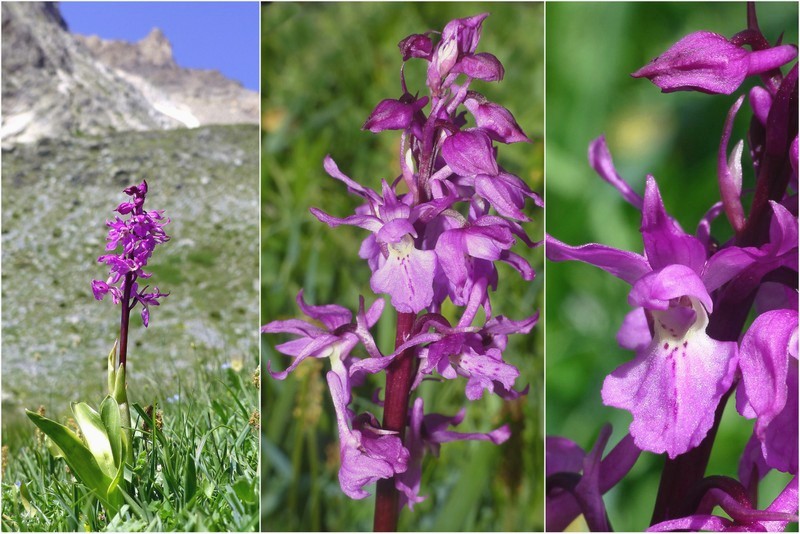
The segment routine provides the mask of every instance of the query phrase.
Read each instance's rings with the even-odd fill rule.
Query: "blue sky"
[[[219,70],[228,77],[240,82],[249,89],[258,91],[259,75],[259,2],[60,2],[60,8],[71,32],[87,35],[97,35],[106,39],[137,41],[146,36],[153,27],[159,27],[171,42],[176,63],[183,67]]]

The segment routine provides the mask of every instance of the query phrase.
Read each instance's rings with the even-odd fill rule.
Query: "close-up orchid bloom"
[[[797,478],[797,277],[798,267],[796,167],[797,109],[797,9],[753,3],[726,6],[723,11],[701,2],[674,6],[625,3],[606,6],[590,5],[584,14],[567,4],[549,6],[548,33],[565,42],[603,21],[643,50],[626,59],[631,78],[616,64],[592,90],[593,105],[610,111],[593,113],[581,123],[548,122],[548,200],[546,243],[548,302],[547,316],[547,530],[637,530],[782,531],[798,521]],[[582,185],[558,186],[563,179],[576,181],[577,163],[564,160],[567,152],[578,155],[585,129],[592,129]],[[687,32],[659,51],[654,42],[667,36],[649,33],[669,18],[683,21]],[[555,54],[548,76],[548,90],[568,77]],[[560,95],[548,100],[548,118],[565,113],[566,99]],[[622,45],[611,41],[588,53],[597,56]],[[649,81],[664,93],[683,92],[679,95],[659,95],[641,82]],[[632,56],[653,54],[636,69]],[[597,95],[615,94],[615,102],[598,100]],[[600,269],[595,271],[565,263],[580,262]],[[587,201],[587,214],[580,213],[580,197]],[[603,457],[608,441],[619,444]],[[590,453],[583,451],[600,432]]]

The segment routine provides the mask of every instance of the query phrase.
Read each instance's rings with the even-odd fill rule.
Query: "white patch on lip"
[[[415,249],[413,238],[407,234],[397,243],[388,243],[387,247],[389,254],[393,256],[401,262],[404,262]]]
[[[653,317],[654,339],[661,342],[679,345],[685,343],[698,332],[704,332],[708,324],[708,316],[703,306],[697,298],[685,296],[678,299],[673,299],[674,303],[666,310],[646,310]]]

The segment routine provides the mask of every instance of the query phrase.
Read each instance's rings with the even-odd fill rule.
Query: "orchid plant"
[[[85,402],[74,402],[71,409],[81,434],[75,434],[71,429],[36,412],[27,411],[27,415],[51,441],[51,450],[55,456],[63,457],[75,475],[93,491],[113,517],[124,502],[120,489],[124,484],[125,463],[133,464],[132,431],[130,409],[127,394],[126,367],[130,313],[137,305],[141,305],[141,316],[145,328],[149,323],[149,307],[159,305],[159,299],[168,296],[155,287],[149,292],[147,286],[140,288],[138,280],[152,276],[144,270],[156,246],[169,240],[163,228],[168,221],[161,210],[145,211],[144,205],[148,188],[147,181],[124,189],[130,200],[120,203],[116,209],[118,215],[105,223],[109,228],[106,249],[109,253],[121,247],[121,252],[101,255],[97,261],[108,265],[110,273],[106,281],[93,280],[91,286],[95,299],[102,300],[108,293],[121,310],[120,333],[107,358],[108,393],[97,412]]]
[[[379,298],[360,298],[356,313],[338,304],[313,305],[306,302],[302,291],[297,296],[298,307],[312,322],[299,319],[277,320],[264,325],[261,332],[295,336],[274,348],[294,359],[282,372],[267,368],[273,379],[283,380],[308,358],[328,359],[331,367],[326,376],[338,428],[340,460],[339,484],[349,498],[362,499],[370,494],[365,487],[377,482],[374,530],[396,530],[399,510],[423,501],[421,486],[422,459],[426,452],[437,454],[442,443],[457,440],[485,440],[499,445],[511,436],[507,424],[487,433],[452,431],[464,419],[464,410],[453,416],[426,412],[422,397],[413,397],[422,381],[465,379],[464,397],[471,402],[491,393],[503,399],[515,399],[527,391],[515,389],[519,370],[502,358],[509,334],[528,333],[537,322],[537,312],[517,321],[494,313],[489,295],[500,287],[496,261],[510,265],[525,281],[533,280],[534,272],[528,261],[511,249],[517,246],[537,247],[521,224],[530,220],[525,211],[528,200],[541,207],[542,199],[519,178],[498,164],[496,143],[530,142],[508,109],[491,101],[472,87],[475,81],[501,81],[505,68],[493,54],[477,51],[486,14],[450,21],[442,31],[410,35],[401,41],[400,97],[379,102],[362,127],[374,133],[400,130],[399,164],[401,171],[397,178],[364,185],[345,174],[330,155],[324,159],[323,169],[363,202],[353,214],[341,217],[311,206],[311,214],[331,228],[349,224],[367,231],[358,253],[371,270],[370,287]],[[386,385],[373,397],[383,409],[382,420],[368,412],[357,414],[351,409],[355,389],[369,375],[382,375]],[[395,346],[391,352],[381,350],[371,334],[388,304],[396,311]],[[426,94],[422,96],[407,86],[404,69],[410,59],[426,62]]]
[[[798,519],[797,307],[798,235],[797,206],[798,126],[796,45],[770,44],[759,28],[754,3],[747,6],[747,28],[730,38],[706,31],[689,34],[632,76],[649,79],[664,92],[695,91],[713,95],[730,95],[737,92],[746,78],[757,75],[761,82],[746,95],[753,114],[748,132],[749,156],[756,182],[753,189],[744,188],[743,140],[730,147],[733,125],[746,97],[740,95],[730,107],[717,148],[719,199],[710,203],[694,234],[685,232],[666,209],[657,180],[648,175],[642,196],[618,173],[603,135],[589,145],[589,165],[641,215],[642,252],[620,250],[601,244],[569,245],[548,234],[545,253],[551,262],[573,260],[591,264],[631,285],[627,303],[632,306],[617,335],[618,344],[635,355],[606,376],[600,394],[604,405],[627,411],[632,418],[628,434],[603,458],[612,430],[606,425],[588,454],[572,440],[556,436],[547,438],[547,530],[563,530],[581,513],[592,531],[609,531],[612,527],[602,496],[624,478],[643,452],[667,456],[649,530],[781,530]],[[752,436],[741,452],[737,478],[705,474],[727,399],[735,395],[737,414],[754,422]],[[765,509],[757,508],[759,483],[771,469],[789,474],[789,483]],[[712,222],[724,213],[733,235],[724,242],[712,236]],[[712,514],[717,505],[726,515]]]

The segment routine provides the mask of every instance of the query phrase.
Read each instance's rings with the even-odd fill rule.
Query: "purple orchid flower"
[[[111,252],[122,245],[122,251],[118,254],[107,254],[99,257],[98,262],[105,263],[109,268],[109,276],[106,281],[93,280],[91,284],[93,294],[96,300],[101,300],[110,293],[114,304],[122,304],[131,310],[138,304],[142,305],[141,317],[145,328],[149,325],[149,307],[159,305],[159,299],[170,295],[160,292],[156,286],[151,292],[146,292],[147,286],[141,289],[136,281],[140,278],[148,278],[152,275],[144,270],[156,246],[169,240],[163,228],[170,220],[165,218],[163,210],[144,211],[144,205],[148,188],[147,182],[143,180],[141,184],[128,187],[124,191],[132,200],[118,204],[116,211],[128,219],[122,219],[118,216],[105,223],[109,228],[106,250]]]
[[[335,304],[316,306],[306,304],[301,289],[296,298],[297,305],[304,314],[321,323],[326,328],[321,328],[311,323],[297,319],[270,322],[261,328],[261,333],[284,333],[298,336],[297,338],[274,347],[280,352],[294,358],[290,366],[280,372],[271,372],[271,362],[267,362],[268,371],[273,378],[283,381],[305,358],[329,358],[334,371],[341,375],[346,375],[345,370],[352,368],[351,360],[359,360],[349,355],[363,338],[368,346],[375,346],[369,331],[377,322],[383,311],[384,301],[378,298],[364,314],[362,300],[359,315],[360,321],[352,322],[352,314],[348,309]],[[365,365],[356,364],[355,370],[363,369]]]
[[[341,466],[339,472],[340,485],[344,493],[354,499],[362,499],[370,495],[362,487],[381,479],[385,479],[406,471],[408,462],[409,454],[396,432],[381,429],[376,419],[370,414],[363,414],[355,419],[347,407],[350,401],[350,389],[347,377],[331,370],[326,376],[335,407],[340,443]],[[348,421],[352,421],[352,428],[348,425]]]
[[[705,248],[698,239],[683,232],[675,221],[666,213],[655,179],[648,177],[642,208],[642,228],[645,256],[596,244],[572,247],[548,236],[546,252],[551,261],[578,260],[597,266],[633,285],[628,302],[642,310],[623,324],[618,337],[624,340],[635,339],[636,358],[613,371],[605,380],[601,395],[605,404],[630,411],[634,418],[630,431],[640,448],[658,453],[666,452],[673,458],[698,445],[712,426],[716,407],[733,382],[737,361],[737,343],[714,340],[706,332],[708,315],[714,310],[710,292],[717,287],[707,287],[704,278],[719,282],[714,263],[708,263]],[[636,201],[626,183],[621,189],[624,197]],[[614,170],[609,156],[597,165]],[[608,149],[593,149],[592,153],[606,154]],[[603,137],[594,144],[604,145]],[[732,274],[725,264],[727,277]]]

